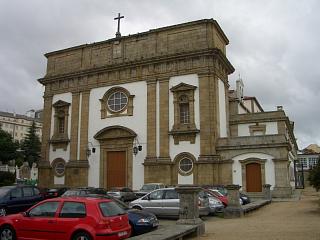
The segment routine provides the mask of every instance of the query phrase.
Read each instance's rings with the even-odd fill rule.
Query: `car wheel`
[[[8,226],[5,226],[1,228],[0,233],[0,240],[16,240],[15,232],[12,227]]]
[[[5,208],[0,208],[0,216],[5,216],[7,213]]]
[[[91,236],[87,233],[85,232],[78,232],[77,235],[76,233],[72,239],[73,240],[92,240]]]
[[[131,208],[135,209],[142,210],[142,208],[138,206],[134,206]]]

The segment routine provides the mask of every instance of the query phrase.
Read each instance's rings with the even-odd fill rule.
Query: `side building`
[[[300,171],[301,169],[302,171],[301,166],[303,166],[303,170],[304,180],[305,186],[310,186],[310,184],[308,180],[310,170],[320,162],[320,147],[316,144],[311,144],[299,152],[298,153],[298,158],[300,165]]]
[[[32,123],[35,122],[36,129],[36,133],[41,140],[42,136],[42,119],[33,115],[33,117],[25,115],[17,114],[8,112],[4,112],[0,111],[0,128],[5,131],[11,134],[12,138],[16,141],[20,141],[24,139],[26,136],[30,127],[31,127]],[[39,109],[38,113],[41,112]]]
[[[243,97],[243,85],[240,80],[235,91],[230,91],[228,77],[234,70],[226,55],[226,47],[230,42],[216,21],[212,19],[205,19],[151,30],[147,32],[115,38],[96,43],[82,45],[45,54],[48,60],[46,75],[38,81],[45,86],[43,119],[42,160],[39,164],[39,180],[41,186],[89,186],[109,188],[115,186],[127,186],[137,189],[145,182],[162,182],[167,185],[182,184],[239,184],[246,192],[261,193],[263,184],[271,184],[274,196],[289,196],[291,192],[289,173],[290,162],[296,157],[296,144],[293,132],[293,125],[281,108],[274,112],[265,112],[255,98]]]

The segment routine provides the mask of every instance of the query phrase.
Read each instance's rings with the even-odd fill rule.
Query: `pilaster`
[[[79,158],[80,160],[84,160],[87,159],[86,151],[88,147],[88,134],[89,114],[89,103],[90,91],[86,91],[82,92],[81,111],[81,115],[80,134],[80,154]]]
[[[72,97],[71,116],[71,126],[70,145],[70,161],[77,160],[78,140],[79,119],[79,109],[80,93],[78,92],[74,92],[73,94],[72,92]]]
[[[160,131],[159,130],[160,138],[160,143],[159,141],[160,150],[159,159],[168,159],[169,157],[169,133],[168,135],[169,129],[169,79],[163,79],[159,84],[160,97],[159,100],[159,110],[160,108],[159,115],[161,116],[159,121]]]
[[[157,90],[156,80],[150,80],[148,81],[147,82],[147,154],[146,161],[154,159],[156,159],[156,88]]]
[[[50,143],[49,145],[51,127],[52,107],[53,97],[51,96],[46,96],[45,98],[44,96],[44,101],[43,118],[42,137],[41,155],[42,157],[41,161],[49,161],[49,157]]]
[[[199,91],[200,113],[201,111],[200,120],[200,155],[199,160],[201,160],[202,156],[205,156],[205,159],[210,159],[210,156],[215,155],[216,151],[215,147],[217,134],[217,117],[218,119],[217,108],[218,101],[217,94],[217,84],[215,78],[213,74],[200,74],[199,77]]]
[[[288,159],[283,158],[285,159],[280,158],[282,159],[273,159],[275,171],[275,186],[273,190],[272,195],[274,197],[286,198],[291,197],[292,193],[292,188],[290,184],[288,172]]]

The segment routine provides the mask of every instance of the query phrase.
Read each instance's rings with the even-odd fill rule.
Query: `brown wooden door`
[[[246,191],[249,192],[261,192],[262,190],[261,170],[261,165],[257,163],[251,163],[246,165]]]
[[[113,187],[117,187],[126,186],[126,152],[124,151],[108,151],[107,154],[107,168],[106,175],[107,185],[106,183],[107,189],[109,189]]]

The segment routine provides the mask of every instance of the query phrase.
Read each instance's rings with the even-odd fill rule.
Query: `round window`
[[[109,109],[114,112],[118,112],[123,110],[127,105],[128,101],[128,97],[127,96],[124,92],[120,91],[119,91],[112,93],[109,97],[107,103]]]
[[[191,159],[187,158],[184,158],[180,160],[179,164],[179,168],[181,172],[186,174],[191,172],[193,167],[193,163]]]
[[[65,171],[65,166],[64,162],[59,162],[55,165],[55,169],[56,175],[61,176],[63,176]]]

